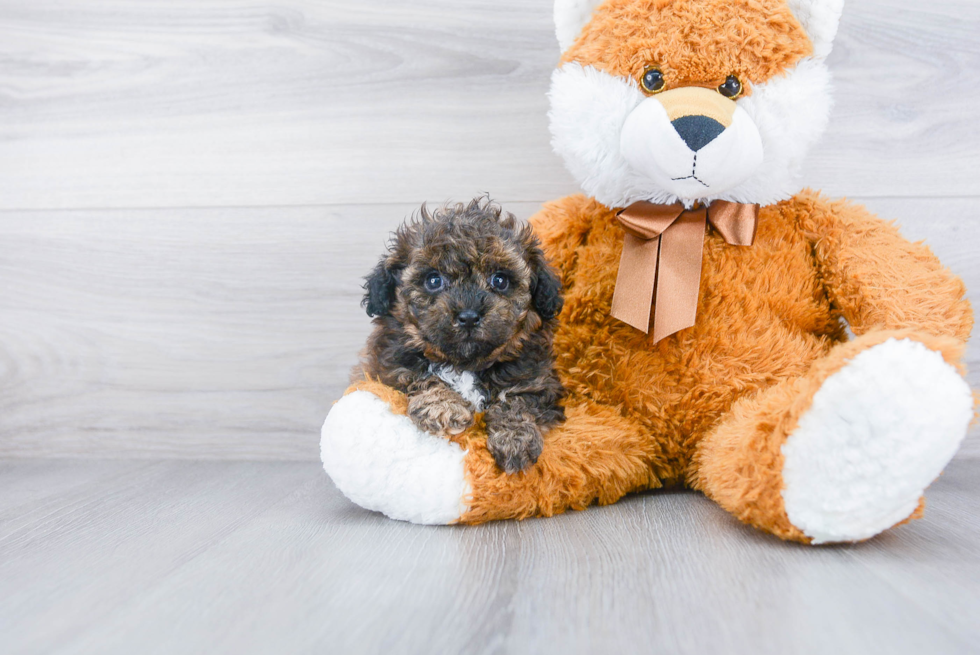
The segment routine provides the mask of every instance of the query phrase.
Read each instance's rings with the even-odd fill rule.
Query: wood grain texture
[[[558,52],[551,25],[551,0],[363,0],[357,3],[307,0],[154,0],[136,3],[119,0],[0,0],[0,209],[289,205],[409,202],[490,192],[500,199],[538,202],[575,191],[575,185],[549,147],[545,95]],[[807,181],[838,196],[965,196],[980,193],[980,123],[975,120],[980,98],[980,5],[973,0],[849,0],[830,65],[837,76],[836,105],[830,131],[808,160]]]
[[[501,653],[607,653],[624,652],[760,654],[779,653],[972,653],[980,636],[980,551],[975,547],[980,534],[974,506],[980,487],[976,459],[959,458],[930,490],[927,517],[858,546],[808,547],[781,542],[741,525],[699,494],[681,492],[635,495],[616,505],[547,519],[453,528],[422,527],[396,522],[358,508],[339,495],[317,465],[305,463],[70,462],[74,484],[48,489],[40,482],[60,477],[66,463],[55,461],[3,463],[2,474],[37,481],[31,494],[0,498],[0,622],[5,653]]]
[[[383,250],[386,235],[415,207],[408,205],[334,207],[116,211],[0,212],[0,316],[0,457],[75,456],[317,460],[319,428],[332,402],[340,397],[370,326],[360,306],[361,281]],[[911,239],[927,239],[947,265],[969,282],[974,302],[980,307],[980,265],[975,256],[980,224],[961,219],[974,203],[968,200],[901,199],[872,201],[871,208],[899,220]],[[980,351],[974,343],[969,353],[973,384],[980,384]],[[509,208],[523,218],[536,211],[537,204],[509,204]]]

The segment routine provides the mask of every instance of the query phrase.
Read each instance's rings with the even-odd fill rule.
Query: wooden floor
[[[926,518],[860,545],[813,548],[784,543],[742,526],[702,496],[686,492],[658,492],[630,497],[618,504],[554,518],[471,527],[432,528],[394,522],[355,507],[337,493],[316,463],[158,461],[154,462],[27,460],[0,464],[0,623],[4,653],[515,653],[714,653],[735,654],[836,653],[976,653],[980,642],[980,569],[977,458],[959,457],[932,489]]]
[[[861,545],[813,548],[783,543],[740,525],[700,495],[684,492],[638,494],[616,505],[548,519],[455,528],[431,528],[393,522],[353,506],[337,493],[315,463],[263,462],[94,462],[25,460],[0,465],[0,617],[5,653],[669,653],[970,653],[980,644],[980,570],[977,459],[960,457],[933,488],[926,518]]]
[[[0,653],[277,653],[943,653],[980,652],[980,439],[975,431],[945,475],[929,490],[927,518],[855,547],[805,548],[779,542],[741,526],[698,494],[654,493],[554,519],[468,528],[419,528],[359,510],[339,495],[318,465],[318,426],[340,392],[368,329],[358,288],[392,228],[424,201],[464,200],[486,191],[521,217],[578,188],[549,148],[546,90],[558,53],[551,26],[551,0],[0,0]],[[805,183],[896,219],[907,238],[926,241],[966,283],[980,308],[980,45],[980,4],[974,0],[849,0],[831,61],[837,100],[828,132],[806,162]],[[968,352],[971,384],[980,388],[980,343]]]

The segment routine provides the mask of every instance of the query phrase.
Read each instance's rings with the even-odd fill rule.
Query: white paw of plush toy
[[[936,479],[960,446],[973,415],[973,400],[971,390],[952,365],[920,343],[908,340],[890,340],[858,354],[849,363],[828,378],[814,396],[809,410],[801,417],[797,428],[782,446],[785,511],[792,523],[817,543],[864,540],[871,537],[909,517],[916,510],[924,489]]]
[[[383,513],[390,518],[424,524],[447,524],[459,519],[465,509],[464,498],[470,493],[464,475],[464,450],[449,440],[420,431],[407,416],[393,413],[387,403],[368,391],[352,391],[335,404],[321,429],[321,457],[325,470],[339,490],[360,507]]]

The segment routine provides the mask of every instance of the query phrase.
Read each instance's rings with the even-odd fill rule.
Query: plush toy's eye
[[[427,291],[432,292],[436,292],[442,289],[444,285],[444,280],[439,272],[434,271],[427,274],[427,275],[424,281],[424,285]]]
[[[656,67],[652,66],[645,69],[641,80],[641,84],[644,90],[650,94],[656,93],[662,90],[665,85],[665,79],[661,70]]]
[[[510,284],[510,279],[506,274],[499,272],[493,275],[490,279],[490,284],[493,289],[503,292],[509,288]]]
[[[718,92],[727,98],[734,99],[742,94],[743,88],[739,78],[733,75],[727,77],[725,82],[718,87]]]

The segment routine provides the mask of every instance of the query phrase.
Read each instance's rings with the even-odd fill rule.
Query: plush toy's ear
[[[787,0],[787,4],[801,24],[813,43],[814,56],[819,59],[825,58],[830,54],[843,9],[844,0]]]
[[[557,38],[562,52],[566,51],[574,42],[590,20],[594,10],[604,0],[555,0],[554,9],[554,19]]]
[[[394,303],[397,283],[397,277],[388,266],[386,259],[382,259],[371,273],[366,277],[364,286],[365,294],[361,303],[369,316],[374,317],[389,316]]]

